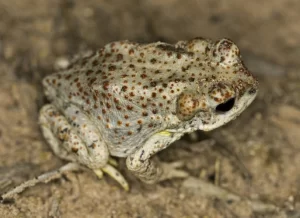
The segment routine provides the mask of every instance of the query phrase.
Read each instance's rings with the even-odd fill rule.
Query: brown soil
[[[172,180],[150,186],[142,184],[125,170],[123,159],[119,161],[121,169],[130,182],[131,190],[127,193],[108,177],[102,180],[97,179],[95,175],[88,171],[68,174],[47,184],[41,184],[27,190],[13,200],[0,205],[0,217],[157,217],[300,217],[300,66],[299,62],[300,52],[300,1],[296,0],[251,1],[229,0],[225,1],[209,0],[147,0],[107,1],[87,0],[83,1],[67,0],[0,0],[0,192],[42,173],[62,166],[65,163],[54,156],[41,135],[37,122],[38,110],[45,101],[40,84],[42,77],[53,72],[55,61],[89,49],[96,49],[114,40],[127,39],[140,42],[148,42],[160,40],[169,42],[201,36],[216,39],[224,37],[230,38],[238,44],[249,68],[260,80],[260,90],[258,98],[238,119],[223,127],[204,135],[200,132],[184,138],[159,154],[160,159],[167,161],[183,160],[185,164],[184,168],[191,176],[184,180]]]

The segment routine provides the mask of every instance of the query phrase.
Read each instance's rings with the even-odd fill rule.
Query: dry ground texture
[[[123,160],[119,161],[119,167],[131,183],[131,191],[127,193],[108,177],[102,180],[97,179],[95,175],[89,171],[70,173],[47,184],[41,184],[27,190],[13,200],[0,205],[0,217],[135,217],[167,218],[176,217],[300,217],[300,27],[300,0],[249,1],[233,0],[119,0],[0,0],[0,180],[0,192],[42,173],[62,166],[64,162],[55,157],[41,135],[37,122],[38,110],[45,101],[40,84],[42,77],[53,72],[55,64],[59,58],[66,58],[78,52],[90,49],[96,49],[111,41],[125,39],[141,42],[161,41],[174,42],[180,39],[188,39],[199,36],[215,39],[226,37],[230,38],[238,44],[249,68],[260,80],[260,90],[258,98],[238,119],[225,126],[205,135],[200,132],[184,138],[159,154],[161,160],[167,161],[182,160],[190,177],[184,180],[173,180],[150,186],[142,184],[124,169]]]

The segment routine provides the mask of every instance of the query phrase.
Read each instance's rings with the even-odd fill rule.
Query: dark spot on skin
[[[129,50],[129,55],[134,54],[134,50],[132,49]]]
[[[137,127],[137,132],[140,132],[142,128],[142,125],[140,125],[138,129]]]
[[[139,158],[141,162],[142,156],[144,155],[144,151],[143,149]]]
[[[78,148],[74,147],[72,147],[72,152],[77,153],[78,152]]]
[[[254,88],[252,88],[247,92],[251,95],[255,94],[257,90]]]
[[[98,60],[94,60],[92,63],[93,67],[94,66],[100,65],[99,64]]]
[[[108,67],[109,71],[113,71],[116,70],[116,66],[112,65]]]
[[[121,91],[125,92],[128,88],[127,86],[123,86],[121,89]]]
[[[157,86],[156,85],[156,82],[152,82],[149,84],[153,87]]]
[[[179,53],[187,53],[183,48],[177,47],[177,49],[174,45],[166,44],[159,44],[161,45],[157,45],[156,47],[164,51],[174,52]]]
[[[64,128],[64,129],[59,132],[61,133],[66,133],[68,130],[68,128]]]
[[[117,57],[117,61],[119,61],[123,60],[123,55],[122,54],[118,54]]]
[[[93,142],[92,144],[87,147],[89,147],[94,149],[96,146],[95,142],[94,144]]]
[[[149,61],[153,64],[154,64],[158,61],[154,58],[153,58]]]
[[[205,49],[205,53],[208,54],[210,50],[211,49],[207,46]]]

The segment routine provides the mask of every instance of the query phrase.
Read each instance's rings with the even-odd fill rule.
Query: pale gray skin
[[[159,42],[148,44],[140,44],[124,41],[111,43],[88,57],[76,61],[63,71],[47,76],[43,81],[46,95],[51,103],[42,108],[40,114],[40,123],[45,137],[56,155],[63,159],[79,163],[92,169],[99,175],[102,169],[120,182],[124,188],[128,188],[127,183],[109,163],[109,156],[126,157],[127,168],[143,181],[147,183],[152,183],[175,176],[185,176],[183,172],[176,169],[176,164],[171,167],[164,164],[163,169],[156,165],[151,158],[155,154],[180,138],[183,134],[199,130],[209,131],[223,125],[236,118],[254,99],[258,90],[258,82],[242,63],[238,47],[228,39],[224,39],[214,42],[200,38],[187,41],[180,41],[174,45]]]

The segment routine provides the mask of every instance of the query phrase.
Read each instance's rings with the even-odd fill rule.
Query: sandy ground
[[[62,166],[64,162],[55,157],[42,137],[37,122],[38,110],[45,101],[40,84],[42,77],[53,72],[56,61],[60,58],[67,58],[78,52],[98,48],[111,41],[125,39],[142,42],[148,42],[161,40],[169,42],[201,36],[216,39],[223,37],[231,38],[238,44],[249,68],[260,80],[260,90],[258,98],[238,119],[225,126],[207,134],[198,132],[175,143],[171,147],[160,153],[160,159],[167,161],[183,160],[185,164],[184,168],[191,176],[185,180],[172,180],[150,186],[141,183],[125,170],[123,159],[119,161],[119,167],[130,182],[131,190],[127,193],[108,177],[102,180],[97,179],[95,175],[89,171],[68,174],[47,184],[43,184],[30,188],[12,200],[0,205],[0,217],[133,217],[137,218],[208,217],[300,217],[300,54],[300,38],[299,19],[300,2],[296,0],[251,1],[229,0],[190,0],[186,1],[176,0],[131,1],[76,0],[0,0],[0,179],[0,193],[42,173]]]

